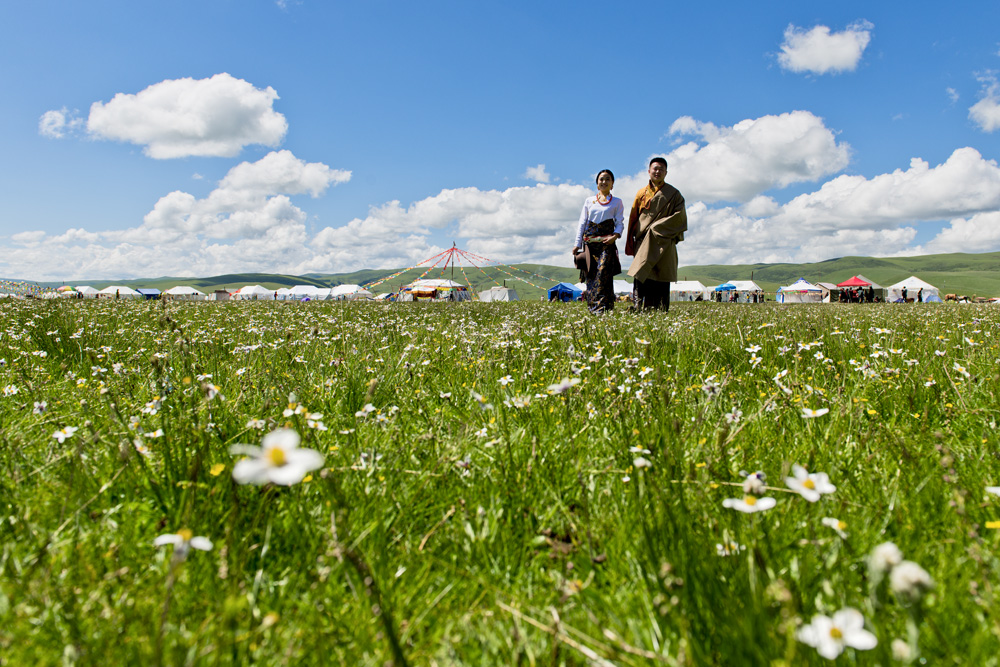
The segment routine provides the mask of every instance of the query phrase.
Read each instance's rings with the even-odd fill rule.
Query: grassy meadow
[[[188,302],[0,301],[0,664],[283,665],[811,665],[832,659],[860,664],[996,665],[1000,658],[1000,451],[1000,309],[994,306],[675,304],[669,313],[589,315],[582,304],[517,303],[405,304],[322,302]]]

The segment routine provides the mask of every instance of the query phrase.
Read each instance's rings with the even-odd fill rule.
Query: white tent
[[[290,288],[280,288],[276,290],[277,297],[276,295],[276,300],[288,300],[292,298],[289,296]]]
[[[307,298],[314,300],[320,298],[320,288],[310,285],[296,285],[289,289],[285,298],[288,300],[301,300]]]
[[[487,302],[501,301],[506,302],[520,300],[516,290],[503,286],[494,286],[487,290],[480,292],[478,296],[480,301]]]
[[[633,291],[633,284],[623,280],[613,280],[613,291],[616,296],[627,295],[631,295]]]
[[[700,299],[704,300],[707,289],[700,281],[676,281],[670,283],[670,301],[695,301]]]
[[[823,301],[823,289],[807,281],[803,278],[799,278],[796,282],[788,286],[780,287],[776,296],[776,300],[780,303],[818,303]]]
[[[81,293],[86,298],[96,298],[98,291],[94,288],[88,285],[80,285],[75,288],[77,292]]]
[[[274,291],[267,289],[260,285],[248,285],[240,289],[233,297],[239,300],[274,300]]]
[[[344,284],[333,287],[330,292],[329,298],[335,300],[347,300],[368,299],[374,296],[370,291],[356,284]]]
[[[940,297],[938,288],[914,276],[910,276],[904,280],[892,285],[887,288],[887,301],[892,302],[902,299],[902,291],[905,286],[907,292],[907,298],[916,300],[919,292],[923,300],[932,295]]]
[[[348,300],[373,300],[375,296],[373,293],[366,289],[360,289],[347,297]]]
[[[170,299],[183,300],[204,300],[207,298],[204,293],[190,286],[176,286],[163,292],[163,296]]]
[[[134,290],[126,286],[110,286],[103,289],[98,292],[99,295],[114,298],[117,296],[119,298],[140,298],[140,294]]]

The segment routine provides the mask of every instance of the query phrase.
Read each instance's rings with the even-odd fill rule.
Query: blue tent
[[[550,301],[554,300],[567,301],[573,301],[577,299],[582,295],[582,291],[573,285],[563,282],[561,282],[548,289],[548,297]]]
[[[136,290],[143,298],[147,300],[160,298],[161,291],[155,288],[140,288]]]
[[[713,291],[729,291],[736,290],[736,286],[731,283],[724,283],[715,287]]]

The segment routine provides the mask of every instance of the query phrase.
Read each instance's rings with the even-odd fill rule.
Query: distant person
[[[649,183],[636,194],[630,213],[625,252],[634,258],[628,274],[634,277],[633,296],[635,307],[640,310],[659,309],[668,312],[670,299],[670,281],[677,281],[677,269],[678,261],[676,244],[684,240],[684,233],[687,229],[687,219],[684,198],[678,190],[664,181],[668,171],[666,160],[661,157],[653,157],[648,166]]]
[[[922,286],[918,291],[916,299],[917,304],[922,302],[922,293],[923,291]]]
[[[610,195],[615,181],[614,174],[605,168],[596,176],[597,195],[586,198],[581,212],[573,254],[577,265],[581,270],[581,279],[586,281],[585,295],[590,312],[599,314],[613,309],[615,300],[613,285],[614,277],[622,272],[616,241],[620,238],[624,229],[624,205],[621,199]]]
[[[901,291],[902,300],[905,304],[907,302],[908,290],[906,286],[904,284]]]

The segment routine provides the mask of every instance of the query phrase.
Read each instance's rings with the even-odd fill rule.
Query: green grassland
[[[690,265],[680,267],[679,278],[683,280],[698,280],[708,286],[731,280],[755,280],[766,292],[774,292],[781,286],[791,284],[801,276],[812,282],[840,283],[858,273],[887,287],[914,274],[939,288],[942,294],[951,293],[992,297],[1000,295],[1000,252],[975,254],[961,253],[893,258],[846,257],[815,263],[792,264],[714,265]],[[371,288],[378,292],[395,291],[418,277],[454,279],[478,293],[497,284],[515,288],[522,299],[536,300],[544,296],[546,289],[556,282],[578,283],[579,277],[575,269],[536,264],[516,264],[511,266],[485,267],[464,266],[385,270],[368,269],[347,273],[294,276],[252,273],[231,274],[206,278],[170,277],[124,281],[76,281],[72,284],[89,284],[99,289],[112,284],[164,289],[179,285],[188,285],[207,292],[219,289],[237,289],[245,285],[259,284],[271,290],[303,283],[327,288],[343,284],[378,284]],[[697,258],[685,257],[682,251],[681,260],[690,262]],[[632,280],[623,274],[619,279]]]
[[[719,304],[675,304],[669,314],[616,311],[596,318],[578,303],[153,302],[2,300],[0,315],[0,663],[12,665],[650,665],[827,665],[811,645],[821,639],[849,664],[996,665],[1000,651],[1000,498],[988,489],[1000,485],[1000,310],[993,306],[805,305],[734,308]],[[807,631],[845,607],[857,609],[876,644],[861,651],[857,628],[825,627],[821,637]],[[796,464],[830,478],[821,498],[787,482]],[[319,462],[300,469],[293,450],[270,445],[291,430]],[[244,484],[247,466],[261,465],[281,483]],[[874,558],[869,554],[891,541],[908,563]],[[767,474],[759,488],[744,489],[755,470]]]

